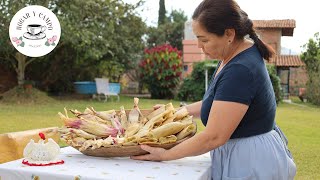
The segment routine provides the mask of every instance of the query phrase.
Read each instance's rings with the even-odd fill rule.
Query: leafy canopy
[[[320,40],[319,33],[316,33],[313,39],[309,39],[309,42],[302,47],[304,47],[304,51],[301,56],[301,58],[304,62],[306,64],[306,68],[308,75],[309,78],[307,84],[307,99],[311,102],[315,104],[320,105]]]

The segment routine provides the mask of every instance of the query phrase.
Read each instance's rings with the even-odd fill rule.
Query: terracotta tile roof
[[[296,67],[305,66],[304,62],[302,61],[298,55],[282,55],[278,56],[274,58],[269,62],[272,63],[279,67],[279,66],[284,67]]]
[[[287,19],[283,20],[253,20],[253,24],[255,28],[259,29],[270,28],[281,28],[282,30],[282,35],[285,36],[293,36],[293,31],[296,26],[296,24],[295,20],[291,19]]]
[[[291,19],[287,19],[283,20],[253,20],[254,27],[259,28],[295,28],[296,26],[295,20]]]

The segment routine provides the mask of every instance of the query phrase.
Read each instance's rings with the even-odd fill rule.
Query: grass
[[[281,104],[277,109],[277,122],[282,129],[285,133],[289,140],[289,149],[293,154],[297,167],[297,175],[296,179],[306,180],[315,179],[320,179],[320,174],[318,171],[320,168],[320,153],[319,155],[320,149],[320,108],[315,106],[311,106],[305,105],[305,107],[301,106],[294,105],[288,104]]]
[[[57,126],[62,126],[62,122],[58,117],[57,113],[60,112],[64,113],[63,107],[65,107],[68,109],[77,109],[83,111],[87,107],[93,107],[97,110],[101,111],[108,110],[112,109],[119,110],[119,107],[123,105],[127,109],[131,109],[133,106],[133,98],[129,97],[121,97],[120,103],[115,100],[106,102],[94,100],[62,100],[56,101],[52,104],[36,104],[32,105],[28,104],[27,105],[19,104],[4,104],[0,102],[0,133],[13,132],[46,127]],[[165,104],[169,102],[168,100],[161,100],[141,99],[140,97],[139,109],[147,109],[151,108],[156,104]],[[175,107],[179,106],[179,102],[175,101],[171,101]]]
[[[293,102],[297,104],[287,104],[283,103],[278,106],[276,120],[278,124],[286,134],[289,140],[289,147],[294,157],[298,169],[296,179],[308,180],[311,179],[320,179],[320,173],[318,173],[318,169],[320,169],[320,143],[320,107],[304,103],[299,102],[298,98],[293,98]],[[77,109],[82,111],[87,107],[93,107],[97,110],[103,110],[118,109],[123,104],[127,110],[133,108],[133,98],[122,96],[120,102],[99,102],[95,100],[74,100],[70,99],[66,100],[58,100],[51,104],[17,105],[5,104],[0,101],[0,133],[12,132],[40,128],[56,126],[62,126],[62,123],[56,113],[60,111],[62,112],[64,107],[71,109]],[[157,104],[165,104],[169,102],[169,100],[159,100],[143,99],[141,97],[139,105],[140,109],[148,109]],[[200,120],[197,120],[199,132],[204,128]],[[179,106],[179,101],[171,101],[175,107]]]

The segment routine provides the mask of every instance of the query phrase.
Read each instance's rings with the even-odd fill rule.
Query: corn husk
[[[91,107],[90,110],[92,111],[93,115],[94,115],[104,120],[111,121],[111,119],[113,115],[115,112],[115,110],[103,111],[95,111],[93,107]]]
[[[183,107],[176,112],[175,113],[175,117],[176,115],[175,121],[178,120],[182,119],[183,118],[189,114],[186,108],[184,107]]]
[[[172,122],[167,124],[166,124],[150,131],[154,136],[155,137],[157,138],[164,137],[175,134],[179,132],[183,129],[184,129],[185,125],[179,122]]]
[[[118,132],[118,130],[114,128],[108,126],[104,124],[95,122],[96,121],[90,121],[85,119],[77,118],[69,118],[65,116],[61,113],[60,112],[58,113],[61,119],[63,120],[66,127],[72,127],[70,128],[80,129],[87,132],[100,137],[116,136]]]
[[[128,117],[129,115],[128,120],[130,124],[140,123],[139,122],[139,118],[140,114],[138,110],[138,104],[139,100],[138,98],[134,98],[134,108],[130,111]]]
[[[65,134],[69,132],[70,133],[72,133],[78,136],[78,137],[82,137],[86,139],[94,139],[98,137],[92,134],[90,134],[80,129],[70,128],[60,128],[58,131],[63,134]]]
[[[117,117],[115,111],[113,115],[112,113],[111,121],[114,128],[115,127],[118,131],[118,135],[123,135],[125,131],[125,130],[122,126],[119,120],[119,119],[118,115]]]
[[[111,125],[111,121],[109,120],[103,119],[93,114],[89,113],[81,113],[80,111],[76,110],[70,110],[70,112],[72,112],[76,117],[88,120],[93,121],[100,123],[107,124],[107,125]]]
[[[119,114],[120,118],[120,122],[122,125],[122,127],[126,130],[127,129],[129,124],[125,110],[123,105],[122,107],[121,105],[120,109],[120,113]]]
[[[125,137],[129,137],[134,135],[140,130],[142,125],[139,123],[133,123],[135,124],[130,124],[125,132]]]
[[[166,110],[166,109],[164,105],[159,108],[153,111],[148,115],[147,114],[147,119],[149,119],[149,120],[158,115],[162,113]]]
[[[177,137],[174,135],[170,135],[165,137],[160,137],[159,140],[160,144],[164,144],[173,143],[177,141]]]
[[[71,144],[73,147],[81,147],[87,139],[86,139],[82,137],[75,137],[77,138],[73,138]]]
[[[196,126],[193,124],[190,125],[185,128],[180,132],[175,136],[177,136],[177,140],[180,140],[194,133],[195,131],[196,133]]]

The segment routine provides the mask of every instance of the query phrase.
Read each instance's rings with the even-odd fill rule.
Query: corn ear
[[[61,113],[60,112],[58,113],[60,117],[64,122],[65,126],[77,129],[80,129],[87,132],[100,137],[108,137],[109,135],[114,136],[116,136],[118,132],[118,130],[114,128],[108,126],[104,124],[95,122],[80,118],[68,118]]]

